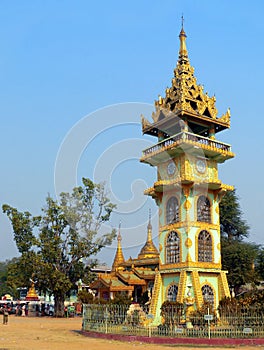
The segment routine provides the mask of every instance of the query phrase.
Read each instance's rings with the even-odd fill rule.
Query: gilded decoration
[[[219,208],[218,203],[215,208],[215,211],[218,216],[219,214]]]
[[[186,185],[182,184],[182,188],[183,194],[185,196],[186,200],[190,195],[192,184],[190,185]]]
[[[174,70],[174,75],[171,87],[166,88],[165,97],[159,95],[157,101],[155,101],[156,112],[153,112],[152,116],[154,123],[158,123],[159,119],[160,110],[164,109],[170,112],[175,112],[182,111],[187,112],[196,117],[211,120],[217,125],[222,125],[226,128],[230,128],[230,110],[228,109],[226,113],[220,118],[217,118],[218,111],[215,105],[216,101],[215,96],[210,97],[207,92],[204,92],[202,85],[198,85],[196,78],[194,75],[194,69],[191,65],[188,56],[188,52],[186,46],[186,35],[183,29],[181,30],[180,37],[181,47],[185,48],[179,50],[179,57],[176,68]],[[142,124],[143,130],[149,126],[142,117]]]
[[[195,227],[200,229],[201,230],[215,230],[219,231],[219,225],[215,224],[202,222],[192,221],[180,221],[182,222],[177,222],[172,224],[160,226],[160,232],[166,231],[169,230],[175,230],[179,228],[187,228],[189,231],[189,227]]]
[[[188,249],[189,248],[192,246],[192,240],[188,237],[185,241],[185,245]]]
[[[159,271],[155,279],[150,310],[157,320],[160,316],[158,306],[165,300],[172,280],[178,281],[179,276],[177,301],[184,302],[188,275],[191,274],[196,309],[202,305],[203,299],[201,287],[206,284],[211,287],[214,292],[214,303],[218,306],[219,296],[228,296],[228,287],[226,276],[221,270],[221,256],[219,216],[219,203],[222,196],[234,187],[222,183],[218,177],[218,165],[235,156],[230,145],[216,140],[215,134],[230,127],[230,109],[219,118],[217,109],[215,96],[209,96],[202,86],[198,84],[194,75],[194,68],[190,65],[186,43],[186,35],[182,27],[180,35],[180,47],[178,60],[171,86],[167,88],[164,97],[159,96],[155,104],[156,111],[152,114],[153,122],[151,123],[142,116],[142,127],[144,133],[158,138],[158,143],[144,150],[141,161],[157,167],[158,171],[157,181],[144,193],[153,197],[159,207]],[[168,225],[166,221],[167,207],[167,198],[174,196],[180,199],[178,221]],[[200,195],[206,196],[207,200],[201,198],[198,213],[197,202]],[[171,235],[175,238],[168,241],[168,236],[173,230],[179,236]],[[200,283],[206,279],[217,284],[213,287],[207,282]],[[200,157],[203,162],[196,162]],[[207,231],[199,236],[202,231]],[[175,254],[173,249],[178,250]]]
[[[203,303],[203,298],[202,296],[200,283],[198,271],[192,271],[191,275],[192,277],[192,281],[195,299],[196,300],[196,304],[197,308],[200,308]]]
[[[219,299],[223,299],[224,297],[231,298],[230,291],[227,280],[226,273],[223,271],[221,271],[219,277],[218,276],[220,290],[220,294]]]
[[[186,199],[186,200],[184,204],[184,208],[188,211],[190,209],[192,205],[190,201]]]
[[[179,286],[178,289],[177,302],[182,303],[183,303],[184,298],[184,294],[186,287],[187,278],[187,274],[184,270],[180,272]]]

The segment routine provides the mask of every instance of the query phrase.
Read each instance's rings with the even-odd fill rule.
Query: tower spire
[[[117,238],[117,248],[114,260],[112,266],[112,271],[116,270],[115,269],[120,267],[120,263],[121,264],[125,261],[122,249],[121,242],[122,239],[121,234],[121,222],[120,220],[119,226]]]
[[[147,228],[148,229],[147,242],[152,242],[152,231],[151,216],[151,209],[149,209],[149,220]]]
[[[151,215],[151,211],[149,208],[149,221],[147,227],[147,239],[145,244],[142,248],[138,256],[139,259],[152,258],[158,257],[159,255],[158,251],[154,244],[152,240],[152,234]]]
[[[184,19],[183,14],[181,18],[182,22],[182,27],[179,35],[180,41],[179,57],[184,57],[182,56],[188,57],[188,53],[186,45],[186,40],[187,36],[184,30]]]

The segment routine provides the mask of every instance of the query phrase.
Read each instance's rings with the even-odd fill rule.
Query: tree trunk
[[[55,294],[54,297],[54,309],[55,317],[63,317],[65,316],[64,309],[64,304],[65,298],[64,300],[64,295],[59,294]]]

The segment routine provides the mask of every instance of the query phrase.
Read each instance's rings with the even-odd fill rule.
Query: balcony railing
[[[143,156],[148,156],[154,153],[158,153],[166,149],[166,150],[174,146],[174,147],[179,145],[183,143],[192,144],[199,146],[202,148],[210,148],[217,151],[224,152],[231,152],[231,145],[218,141],[205,137],[195,134],[187,132],[182,132],[163,140],[156,144],[148,148],[143,151]]]

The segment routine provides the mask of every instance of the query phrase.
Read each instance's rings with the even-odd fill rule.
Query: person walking
[[[4,305],[3,310],[3,324],[6,325],[8,324],[8,318],[9,314],[8,310],[7,305]]]

